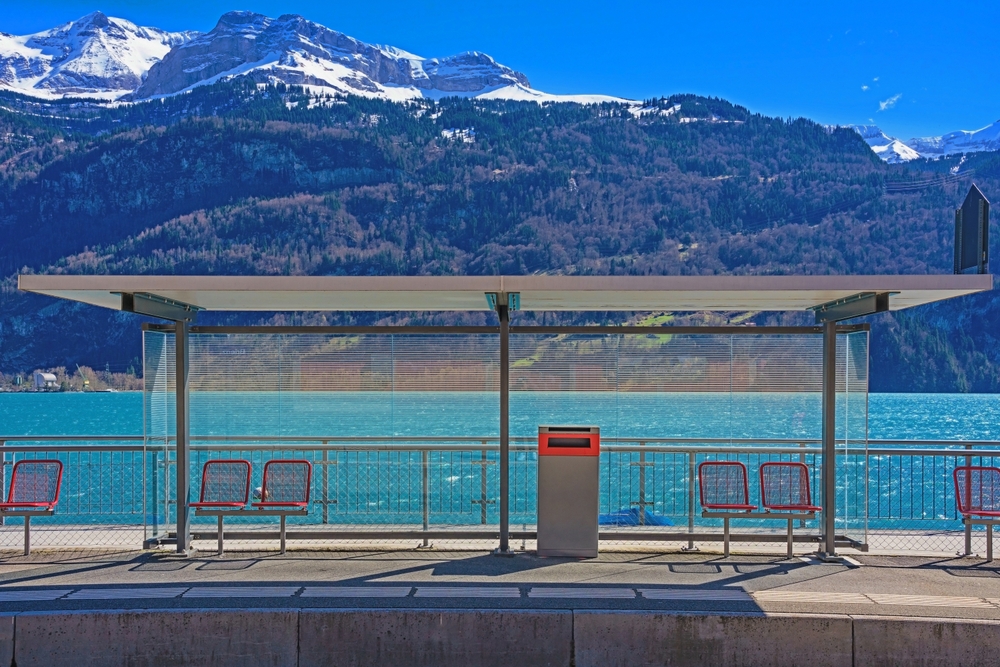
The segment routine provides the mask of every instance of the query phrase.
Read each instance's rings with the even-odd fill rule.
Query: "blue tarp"
[[[606,514],[599,514],[599,525],[624,526],[636,526],[640,525],[663,526],[673,526],[674,524],[668,517],[653,513],[647,510],[643,510],[643,524],[640,523],[640,519],[639,508],[625,508]]]

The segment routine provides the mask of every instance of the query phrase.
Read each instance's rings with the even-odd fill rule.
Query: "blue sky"
[[[501,62],[525,73],[535,88],[554,93],[603,93],[638,99],[684,92],[718,96],[765,114],[786,117],[804,116],[823,123],[876,123],[892,135],[905,139],[963,129],[977,129],[1000,119],[1000,87],[995,83],[1000,56],[1000,12],[993,2],[748,2],[600,1],[554,2],[519,0],[484,2],[441,0],[379,0],[375,2],[236,0],[45,0],[0,0],[0,31],[21,35],[49,28],[96,10],[162,29],[210,30],[223,12],[244,8],[273,16],[293,12],[366,41],[393,45],[426,57],[442,56],[468,50],[485,51]]]

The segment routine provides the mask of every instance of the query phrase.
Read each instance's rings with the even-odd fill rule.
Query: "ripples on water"
[[[192,431],[199,434],[422,435],[490,435],[498,432],[496,395],[471,393],[349,394],[234,392],[192,395]],[[514,393],[511,398],[511,433],[530,437],[539,423],[570,422],[598,423],[606,436],[637,437],[819,437],[820,404],[818,395],[800,394],[787,395],[543,393],[529,395]],[[138,392],[113,393],[0,393],[0,435],[141,435],[143,431],[143,395]],[[874,439],[915,439],[1000,440],[1000,395],[974,394],[870,394],[869,399],[869,438]],[[856,401],[849,412],[856,421],[864,415]]]

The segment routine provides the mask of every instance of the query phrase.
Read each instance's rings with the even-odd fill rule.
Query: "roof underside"
[[[865,293],[889,293],[889,310],[902,309],[992,289],[991,275],[825,276],[550,276],[285,277],[66,275],[19,275],[19,290],[120,310],[123,294],[143,294],[212,311],[475,311],[490,310],[485,293],[519,293],[519,309],[529,311],[801,311]]]

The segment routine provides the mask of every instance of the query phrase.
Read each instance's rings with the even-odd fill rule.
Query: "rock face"
[[[109,18],[98,11],[80,19],[47,31],[25,36],[16,36],[0,33],[0,87],[38,97],[94,97],[113,99],[135,90],[150,67],[174,47],[184,43],[199,33],[171,33],[153,28],[140,27],[123,19]]]
[[[475,94],[509,86],[531,87],[524,75],[498,63],[486,54],[470,52],[442,59],[425,59],[395,48],[368,44],[295,15],[285,15],[275,19],[249,12],[231,12],[223,15],[213,30],[174,49],[151,68],[146,79],[134,93],[134,100],[172,94],[225,77],[246,75],[260,81],[277,81],[331,88],[337,92],[394,98],[456,94]]]

